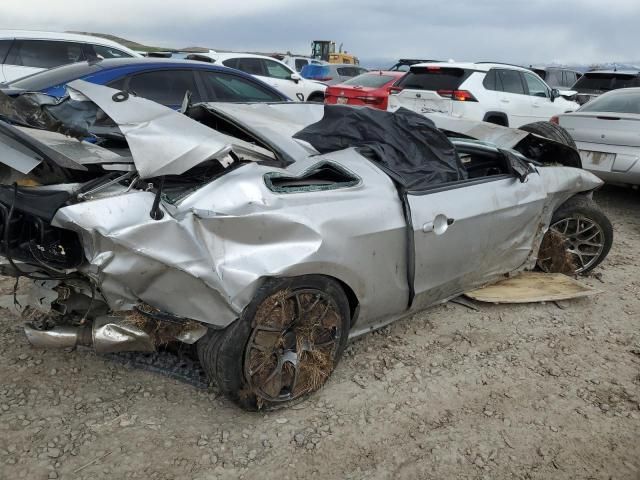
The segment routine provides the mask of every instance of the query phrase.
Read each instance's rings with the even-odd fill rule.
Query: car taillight
[[[555,115],[551,117],[549,121],[552,123],[559,125],[559,116]]]
[[[392,95],[400,93],[403,89],[402,87],[397,86],[393,86],[389,88],[389,94]]]
[[[370,96],[360,96],[355,98],[367,104],[372,104],[381,103],[384,99],[380,97]]]
[[[449,98],[456,101],[462,101],[477,102],[477,100],[469,91],[463,90],[438,90],[437,92],[440,96],[445,98]]]

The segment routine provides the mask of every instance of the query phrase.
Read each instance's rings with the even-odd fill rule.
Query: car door
[[[225,66],[237,69],[254,76],[260,80],[270,85],[291,98],[297,98],[294,89],[294,82],[282,77],[289,77],[292,73],[284,66],[274,61],[273,64],[277,65],[281,69],[278,69],[263,59],[256,57],[240,57],[238,58],[228,59],[222,62]]]
[[[524,183],[514,176],[504,175],[468,180],[422,193],[408,195],[414,238],[415,293],[414,308],[419,309],[453,297],[518,268],[526,261],[535,242],[535,234],[546,196],[545,189],[539,174],[533,172]]]
[[[306,98],[305,92],[303,86],[303,80],[294,81],[291,77],[295,72],[279,62],[274,60],[262,59],[260,60],[264,63],[265,77],[261,79],[294,100],[304,101]]]
[[[530,102],[525,92],[525,87],[523,78],[518,70],[508,69],[496,69],[496,82],[499,87],[496,92],[497,104],[497,111],[505,113],[508,117],[509,127],[517,127],[530,122],[530,113],[531,109]]]
[[[193,70],[181,69],[165,69],[159,70],[149,71],[131,75],[125,82],[125,89],[130,92],[134,93],[138,96],[148,99],[177,110],[181,107],[184,98],[187,91],[192,93],[191,101],[195,103],[201,100],[202,96]]]
[[[548,121],[554,115],[560,113],[564,113],[555,101],[551,101],[551,90],[546,83],[534,74],[525,72],[523,74],[527,88],[527,93],[530,103],[530,122],[543,121]]]
[[[211,102],[279,102],[283,100],[277,93],[260,84],[257,79],[250,79],[244,78],[238,75],[212,71],[202,70],[196,73],[202,81],[205,91],[202,101]]]
[[[26,40],[15,40],[12,45],[6,57],[3,69],[3,73],[6,81],[10,81],[47,69],[62,65],[86,60],[83,48],[83,44],[74,42],[47,40],[28,39]]]

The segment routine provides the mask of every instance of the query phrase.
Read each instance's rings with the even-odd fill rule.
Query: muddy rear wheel
[[[543,271],[570,274],[586,274],[601,263],[606,257],[612,245],[613,237],[613,228],[608,218],[592,199],[582,196],[575,196],[559,207],[554,214],[548,231],[543,239],[537,264]]]
[[[332,279],[319,276],[303,276],[289,279],[276,279],[268,281],[259,291],[239,319],[224,330],[212,332],[198,343],[199,358],[209,377],[225,395],[243,408],[250,410],[276,408],[302,399],[322,387],[332,373],[346,346],[350,318],[348,301],[340,285]]]

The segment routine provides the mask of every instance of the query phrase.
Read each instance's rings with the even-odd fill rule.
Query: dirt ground
[[[609,187],[595,196],[614,222],[615,242],[607,261],[584,281],[606,293],[568,302],[515,306],[480,304],[480,312],[452,303],[423,312],[352,343],[329,384],[311,399],[290,409],[264,414],[244,413],[211,390],[201,389],[169,377],[129,367],[84,350],[69,352],[42,351],[29,346],[19,327],[20,321],[5,309],[0,324],[0,479],[108,479],[319,478],[380,479],[516,478],[521,479],[640,479],[640,192]]]

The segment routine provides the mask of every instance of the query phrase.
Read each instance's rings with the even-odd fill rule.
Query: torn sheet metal
[[[57,132],[80,139],[91,135],[90,129],[99,114],[98,109],[93,103],[85,101],[77,101],[80,99],[59,98],[37,92],[25,92],[16,96],[9,96],[0,91],[0,116],[7,120],[20,125]]]
[[[481,122],[439,114],[431,113],[424,115],[435,123],[438,128],[444,131],[450,136],[461,136],[478,140],[492,144],[503,149],[512,149],[524,154],[527,158],[544,163],[560,164],[581,169],[582,165],[579,153],[574,148],[559,142],[522,130],[502,126],[486,122]]]
[[[589,286],[563,274],[558,273],[524,272],[516,276],[476,290],[464,293],[466,296],[474,300],[487,303],[533,303],[566,300],[600,294],[602,291]]]
[[[76,80],[67,85],[68,90],[80,93],[101,108],[118,126],[126,139],[140,177],[148,178],[166,175],[178,175],[208,160],[217,160],[225,166],[234,161],[228,156],[234,145],[231,138],[201,124],[176,111],[152,101],[110,88]],[[251,149],[251,145],[243,141],[243,148]]]
[[[0,158],[4,164],[23,174],[27,174],[30,172],[41,163],[41,157],[31,151],[25,151],[25,147],[12,139],[0,133]]]
[[[39,164],[43,161],[61,168],[82,171],[87,171],[86,167],[68,157],[43,143],[25,132],[31,133],[33,129],[28,129],[20,130],[14,126],[0,120],[0,142],[11,147],[13,145],[13,150],[17,149],[22,153],[32,157]],[[19,162],[15,165],[21,168],[15,168],[22,173],[24,169],[33,170],[30,164],[25,164]],[[9,167],[12,161],[10,156],[6,160],[0,157],[0,162],[7,164]]]
[[[16,127],[16,129],[38,141],[50,149],[67,158],[81,165],[103,164],[118,163],[116,164],[129,163],[133,163],[132,155],[126,155],[127,151],[124,151],[124,156],[113,151],[92,143],[71,138],[63,134],[55,132],[24,127]]]
[[[379,169],[352,150],[303,159],[285,170],[254,163],[247,164],[202,187],[174,206],[163,204],[164,217],[158,222],[148,216],[154,199],[154,193],[137,191],[123,195],[71,205],[59,210],[53,224],[79,232],[88,262],[80,270],[95,279],[112,310],[130,310],[141,301],[175,315],[223,327],[234,321],[251,300],[255,291],[267,277],[318,274],[335,277],[350,285],[359,299],[361,313],[375,318],[388,316],[406,307],[407,295],[404,240],[405,228],[401,206],[394,186]],[[336,162],[362,179],[362,185],[325,192],[283,195],[269,190],[264,181],[265,174],[276,171],[296,176],[317,164],[328,161]],[[372,209],[380,215],[376,222],[369,221]],[[371,261],[373,251],[386,253]]]

